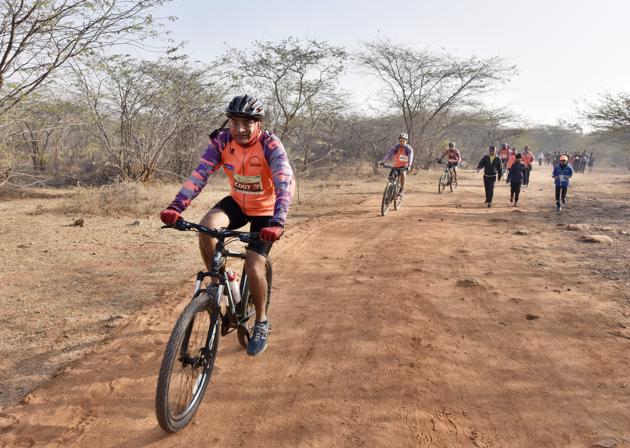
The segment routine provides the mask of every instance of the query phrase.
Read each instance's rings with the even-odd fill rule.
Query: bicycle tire
[[[381,213],[384,217],[387,213],[391,199],[391,191],[393,188],[393,184],[390,182],[388,182],[384,191],[381,206]]]
[[[446,186],[446,181],[447,175],[448,174],[444,173],[440,176],[438,183],[438,193],[441,194]]]
[[[255,322],[255,307],[251,298],[251,294],[248,285],[248,279],[244,266],[241,278],[241,301],[239,304],[240,309],[243,310],[243,315],[246,313],[251,316],[245,324],[246,328],[239,326],[237,330],[238,341],[242,347],[246,348],[248,344],[251,333],[251,330]],[[268,255],[265,265],[266,269],[267,291],[267,298],[265,306],[266,313],[268,313],[269,309],[272,291],[273,265],[271,258]]]
[[[216,301],[216,285],[211,285],[208,289],[200,291],[185,308],[176,323],[169,339],[162,362],[157,383],[156,398],[156,414],[159,425],[165,432],[174,433],[186,427],[195,414],[207,388],[213,369],[218,347],[219,333],[219,313]],[[176,387],[183,386],[184,390],[188,389],[190,396],[182,406],[180,397],[175,397],[177,401],[175,412],[171,407],[170,398],[174,398],[171,394],[171,386]],[[181,367],[184,380],[182,385],[182,378],[178,381],[173,377],[174,371],[177,367]],[[195,324],[207,319],[208,323],[206,332],[203,328],[194,329]],[[201,347],[191,349],[195,342]],[[198,351],[200,356],[192,356]],[[187,375],[188,369],[191,375]]]

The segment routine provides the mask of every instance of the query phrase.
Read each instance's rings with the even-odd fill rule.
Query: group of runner
[[[589,173],[592,171],[595,161],[595,157],[593,152],[588,153],[584,149],[582,152],[576,151],[571,155],[569,157],[569,163],[573,168],[575,172],[585,173],[587,168]],[[559,165],[560,157],[563,153],[558,151],[552,152],[540,152],[538,155],[538,160],[539,166],[545,165],[546,166],[551,166],[555,167]]]
[[[505,176],[506,183],[510,185],[510,202],[514,207],[518,207],[522,186],[528,186],[535,159],[534,154],[527,145],[523,148],[523,152],[519,153],[515,147],[510,147],[507,143],[503,143],[497,156],[495,146],[491,145],[486,155],[479,162],[477,166],[477,173],[483,168],[483,175],[485,194],[485,203],[488,208],[492,207],[495,183]],[[558,153],[558,159],[554,166],[552,174],[555,184],[556,208],[559,212],[566,203],[566,197],[569,184],[569,179],[573,174],[573,169],[567,155]],[[380,162],[382,166],[387,160],[392,160],[392,166],[398,168],[410,168],[413,160],[413,149],[408,143],[408,136],[404,132],[399,134],[399,143],[391,147]],[[452,170],[454,179],[457,180],[457,168],[461,161],[461,154],[454,142],[450,142],[438,160],[440,163],[446,156],[448,160],[448,168]],[[572,159],[582,170],[585,158],[580,156]],[[405,175],[401,179],[401,195],[404,194]],[[540,157],[539,164],[543,165]]]

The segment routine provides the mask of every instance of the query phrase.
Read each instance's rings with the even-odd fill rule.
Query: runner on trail
[[[230,194],[214,205],[201,220],[201,224],[210,228],[221,228],[236,229],[250,223],[250,232],[259,232],[260,240],[249,243],[246,250],[245,269],[250,281],[249,286],[256,310],[256,320],[247,349],[248,355],[253,356],[260,354],[266,349],[270,326],[265,309],[267,290],[265,261],[273,243],[282,236],[294,189],[293,174],[285,149],[277,136],[261,127],[265,109],[259,100],[249,95],[234,96],[226,110],[228,128],[218,129],[211,134],[209,144],[201,158],[200,163],[182,187],[172,203],[160,213],[161,220],[168,225],[173,225],[181,219],[181,215],[207,184],[208,178],[222,166],[230,183]],[[211,270],[216,240],[199,232],[199,239],[201,254],[207,269]]]
[[[555,180],[555,189],[556,207],[557,211],[561,211],[561,204],[566,204],[566,197],[569,184],[569,178],[571,178],[573,174],[573,169],[568,163],[569,157],[564,154],[559,157],[559,165],[554,168],[552,176]]]
[[[484,155],[477,167],[476,171],[479,172],[482,167],[485,171],[483,176],[485,192],[485,203],[489,209],[492,203],[494,188],[498,174],[498,179],[501,180],[503,172],[500,158],[495,155],[495,146],[490,144],[488,154]]]
[[[506,166],[502,169],[507,173],[516,160],[516,148],[514,148],[508,147],[508,157]],[[510,184],[509,183],[509,179],[508,181],[506,177],[506,183]]]
[[[502,170],[506,171],[510,151],[509,147],[507,143],[502,143],[499,151],[499,155],[502,166]]]
[[[522,162],[526,169],[526,176],[523,182],[523,186],[528,186],[532,169],[533,169],[534,159],[534,154],[530,150],[528,146],[525,146],[524,151],[522,155]]]
[[[458,149],[455,148],[455,143],[451,141],[448,145],[448,149],[445,150],[439,159],[440,163],[445,156],[448,158],[448,162],[447,167],[452,170],[454,177],[454,181],[457,182],[457,167],[461,159],[461,155]]]
[[[521,190],[521,186],[522,186],[525,180],[527,175],[526,166],[522,162],[522,156],[519,152],[515,156],[515,161],[510,168],[508,174],[507,178],[509,182],[511,187],[510,192],[510,203],[514,202],[514,207],[518,207],[518,203]]]
[[[593,152],[591,152],[589,156],[588,165],[589,173],[591,173],[593,168],[595,159],[594,156]]]
[[[399,143],[393,146],[383,158],[381,162],[382,166],[387,160],[392,159],[392,165],[396,168],[401,168],[406,167],[410,169],[413,159],[413,148],[407,144],[408,138],[408,134],[402,131],[399,135]],[[401,170],[400,177],[400,183],[401,187],[399,192],[399,196],[403,197],[406,177],[406,172]]]
[[[539,167],[543,165],[543,161],[545,160],[545,155],[543,151],[540,151],[538,155],[538,159]]]

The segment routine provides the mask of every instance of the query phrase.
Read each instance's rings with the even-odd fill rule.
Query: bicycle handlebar
[[[181,219],[176,222],[176,225],[165,225],[161,228],[172,228],[181,231],[195,230],[221,240],[225,240],[227,238],[234,237],[238,238],[241,242],[248,243],[251,241],[255,241],[259,239],[259,232],[247,232],[230,230],[223,228],[210,228]]]
[[[395,167],[391,165],[385,164],[380,165],[385,168],[396,169],[394,170],[402,171],[406,171],[410,168],[408,167]]]

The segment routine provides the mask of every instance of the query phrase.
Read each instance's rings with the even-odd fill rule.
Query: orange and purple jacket
[[[393,166],[397,168],[406,167],[411,167],[413,159],[413,149],[409,144],[402,145],[398,143],[391,148],[382,160],[384,162],[391,158],[393,161]]]
[[[230,195],[239,205],[246,216],[274,216],[269,223],[284,226],[294,190],[293,173],[284,147],[278,137],[268,131],[262,130],[254,144],[246,148],[236,143],[230,135],[229,129],[224,129],[211,138],[208,147],[202,156],[199,164],[182,187],[170,207],[180,212],[184,211],[207,184],[208,178],[222,166],[230,183]]]
[[[531,166],[534,162],[534,157],[533,153],[529,152],[523,152],[522,155],[522,160],[523,164],[527,167]]]

